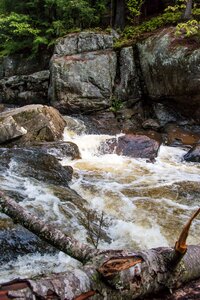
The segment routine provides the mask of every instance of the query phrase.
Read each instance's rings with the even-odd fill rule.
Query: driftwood
[[[46,224],[41,220],[28,212],[17,203],[0,192],[0,211],[8,215],[14,220],[60,250],[82,262],[82,267],[62,274],[53,274],[49,276],[40,278],[20,280],[2,285],[0,289],[0,299],[68,299],[66,300],[74,299],[78,300],[89,299],[106,299],[110,300],[127,299],[145,299],[149,294],[156,293],[165,290],[171,290],[179,287],[184,284],[200,277],[200,246],[187,246],[186,243],[187,236],[193,219],[199,214],[200,209],[193,215],[184,228],[174,248],[164,247],[152,249],[145,251],[107,250],[98,250],[86,245],[82,244],[73,238],[67,236],[57,229],[51,226]]]

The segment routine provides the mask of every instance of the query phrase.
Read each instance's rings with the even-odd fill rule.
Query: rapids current
[[[194,210],[199,207],[200,185],[200,166],[196,163],[187,163],[183,161],[183,156],[187,150],[165,146],[161,146],[158,156],[153,164],[143,159],[137,159],[111,154],[100,154],[99,149],[100,143],[111,137],[107,135],[87,135],[83,133],[65,130],[64,140],[73,142],[77,144],[81,153],[81,159],[73,160],[64,157],[61,164],[72,166],[74,170],[73,179],[69,186],[85,199],[84,209],[65,202],[59,194],[55,194],[55,187],[30,178],[23,178],[15,172],[17,167],[15,162],[11,162],[6,172],[0,172],[0,189],[19,194],[24,199],[21,205],[40,215],[46,220],[55,224],[65,231],[70,233],[81,242],[88,242],[88,233],[81,221],[81,216],[87,219],[87,209],[94,210],[100,216],[103,211],[104,221],[103,231],[105,236],[101,238],[98,247],[116,249],[127,248],[142,249],[161,246],[173,245],[182,227]],[[43,254],[37,253],[20,256],[16,259],[0,265],[0,282],[5,282],[18,277],[29,277],[40,274],[46,274],[50,272],[61,272],[76,267],[78,263],[64,254],[56,252]],[[200,222],[197,218],[193,224],[188,243],[195,244],[199,243]],[[0,224],[9,224],[10,220],[4,215],[0,213]]]

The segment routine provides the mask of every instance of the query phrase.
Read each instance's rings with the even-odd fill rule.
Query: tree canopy
[[[143,26],[142,31],[150,31],[167,24],[174,24],[179,20],[181,15],[191,20],[192,11],[192,7],[195,7],[199,0],[171,0],[167,1],[151,0],[75,0],[19,0],[15,2],[12,0],[0,0],[0,56],[8,55],[22,50],[26,50],[30,53],[37,53],[39,49],[47,48],[55,43],[56,38],[62,36],[71,31],[82,30],[86,28],[102,27],[104,28],[109,25],[116,28],[123,29],[125,25],[137,25],[144,21],[146,17],[146,11],[151,8],[151,14],[156,12],[157,18],[153,18],[147,26]],[[157,14],[160,13],[155,3],[159,3],[159,7],[166,8],[166,3],[171,5],[166,12],[161,16]],[[196,9],[197,15],[200,15],[199,9]],[[136,27],[132,32],[138,32]]]

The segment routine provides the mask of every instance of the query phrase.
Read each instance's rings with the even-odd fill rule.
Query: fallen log
[[[79,300],[90,299],[107,299],[111,300],[132,299],[144,298],[150,294],[159,292],[163,290],[171,290],[179,287],[183,284],[195,279],[200,278],[200,246],[186,246],[186,240],[192,221],[199,213],[200,209],[195,213],[184,227],[174,248],[167,247],[163,247],[142,251],[112,250],[97,250],[79,242],[73,238],[67,236],[59,230],[47,224],[34,215],[31,214],[14,201],[0,192],[0,211],[11,217],[14,221],[19,223],[37,235],[57,248],[82,262],[82,267],[62,274],[52,274],[49,276],[31,279],[19,280],[15,282],[2,285],[0,289],[0,299],[57,299],[66,300],[74,299]],[[16,290],[16,284],[20,284]],[[14,283],[15,289],[11,288]]]

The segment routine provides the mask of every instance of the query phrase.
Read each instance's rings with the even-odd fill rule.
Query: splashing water
[[[182,149],[161,146],[158,156],[155,163],[147,163],[145,159],[138,159],[110,154],[100,154],[99,149],[100,144],[112,136],[106,135],[89,135],[83,134],[77,129],[78,135],[71,130],[65,129],[64,140],[73,142],[77,144],[81,153],[81,159],[72,161],[65,157],[61,164],[73,166],[74,174],[70,187],[80,194],[86,201],[86,206],[100,213],[103,211],[107,224],[105,228],[106,234],[110,237],[110,241],[104,240],[100,241],[99,247],[113,249],[126,248],[143,249],[152,247],[173,245],[178,236],[183,225],[199,204],[200,186],[200,165],[193,163],[185,163],[182,158],[186,151]],[[46,220],[54,223],[64,230],[71,228],[71,233],[82,242],[87,242],[87,232],[80,222],[76,215],[85,213],[76,210],[60,200],[53,192],[50,186],[29,178],[22,178],[14,173],[12,163],[6,174],[0,174],[1,178],[0,187],[6,190],[20,193],[24,199],[21,205],[42,216]],[[76,262],[62,253],[53,255],[30,254],[19,258],[14,262],[0,266],[0,282],[4,282],[17,277],[29,277],[39,274],[64,271],[72,267],[76,267]],[[187,243],[197,244],[200,231],[200,222],[197,218],[194,223]],[[64,214],[66,210],[70,215],[70,219]],[[1,215],[2,219],[6,217]]]

